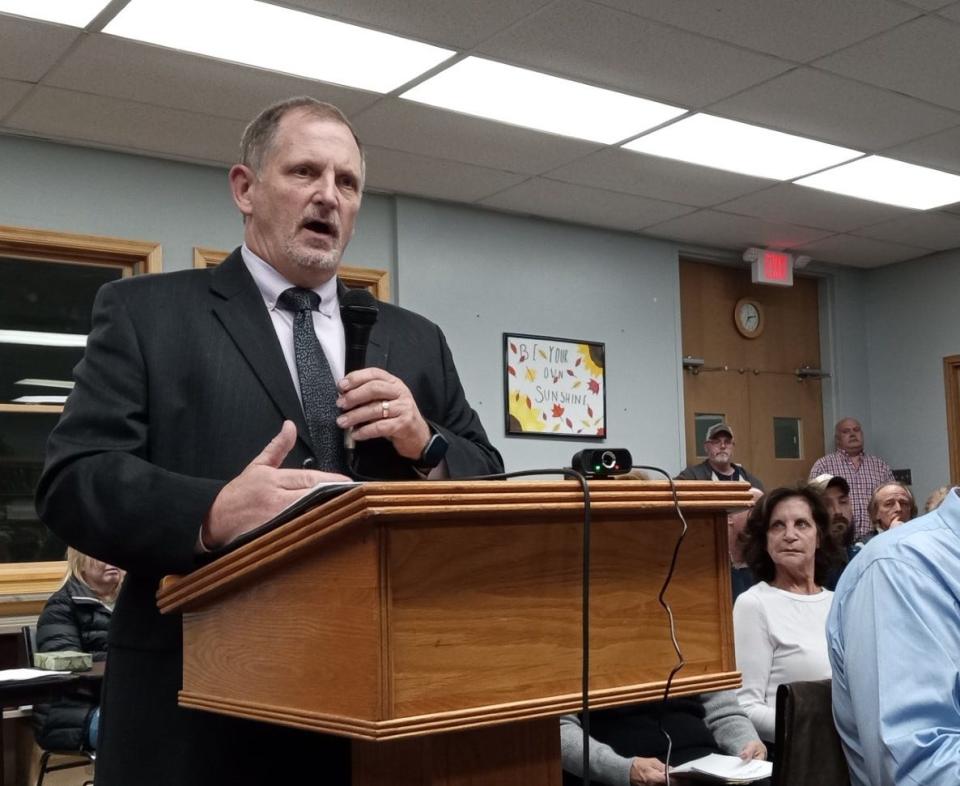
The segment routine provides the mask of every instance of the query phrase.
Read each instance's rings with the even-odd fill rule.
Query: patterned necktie
[[[300,386],[302,404],[311,439],[315,448],[318,470],[340,472],[343,467],[343,434],[335,421],[339,414],[336,404],[338,393],[328,362],[314,330],[312,312],[319,308],[320,296],[311,290],[298,287],[294,287],[284,291],[277,300],[278,308],[295,313],[293,330],[295,357]]]

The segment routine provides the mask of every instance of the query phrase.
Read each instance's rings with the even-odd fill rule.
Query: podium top
[[[302,514],[187,575],[164,577],[156,596],[161,613],[177,612],[202,595],[215,594],[265,568],[289,560],[347,527],[368,524],[400,526],[473,520],[493,525],[507,521],[514,524],[542,522],[545,510],[556,520],[575,522],[581,519],[585,499],[579,482],[572,480],[542,481],[443,481],[362,483]],[[674,508],[674,494],[668,481],[606,480],[590,481],[589,488],[592,514],[596,518],[618,518],[646,512],[663,512]],[[677,498],[682,511],[707,511],[746,507],[754,503],[747,482],[674,481]]]

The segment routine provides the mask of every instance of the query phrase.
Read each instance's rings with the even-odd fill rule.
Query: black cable
[[[670,671],[664,690],[662,702],[665,707],[675,675],[683,668],[685,664],[676,635],[675,621],[671,607],[665,598],[666,592],[672,579],[678,559],[680,548],[688,530],[688,526],[680,508],[675,484],[673,478],[665,471],[658,467],[643,465],[634,465],[631,469],[648,470],[662,474],[670,484],[675,511],[681,523],[681,530],[675,544],[669,569],[658,596],[658,601],[667,613],[669,624],[672,644],[677,658],[677,665]],[[667,751],[665,763],[666,786],[670,786],[670,760],[672,752],[672,740],[669,734],[663,727],[663,711],[661,711],[659,721],[660,731],[667,741]]]

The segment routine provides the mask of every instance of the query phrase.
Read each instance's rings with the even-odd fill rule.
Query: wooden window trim
[[[60,262],[122,267],[124,276],[162,272],[162,247],[159,243],[13,226],[0,226],[0,255],[43,262]],[[66,561],[27,563],[0,563],[0,617],[38,614],[48,596],[61,585],[66,569]],[[20,404],[0,404],[0,412],[15,413],[59,413],[64,408],[60,405]]]
[[[370,268],[341,266],[338,275],[345,285],[351,287],[368,289],[378,300],[386,302],[390,299],[389,280],[389,275],[387,271]],[[194,267],[202,269],[218,265],[228,256],[230,252],[203,247],[194,247],[193,262]]]
[[[158,273],[162,271],[162,246],[158,243],[131,240],[102,236],[58,232],[47,230],[8,226],[0,226],[0,255],[8,254],[16,257],[44,261],[119,266],[129,270],[129,274]]]
[[[957,485],[960,481],[960,355],[952,355],[943,358],[947,420],[948,447],[950,466],[950,479],[951,485]]]

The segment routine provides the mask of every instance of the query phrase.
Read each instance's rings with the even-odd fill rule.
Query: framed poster
[[[532,335],[504,333],[504,354],[505,426],[507,435],[585,439],[606,439],[605,407],[605,347],[604,343]]]

